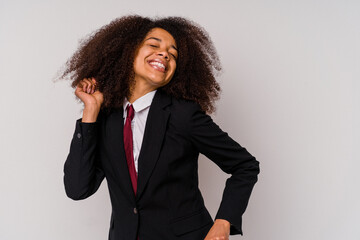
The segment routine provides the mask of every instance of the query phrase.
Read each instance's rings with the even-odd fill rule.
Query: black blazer
[[[75,200],[85,199],[97,191],[102,181],[106,176],[112,205],[112,211],[110,223],[109,240],[135,240],[138,231],[140,240],[191,240],[204,239],[213,224],[213,220],[205,206],[201,193],[198,187],[198,157],[200,152],[218,165],[225,172],[232,175],[226,182],[221,204],[215,218],[228,220],[231,224],[230,235],[241,234],[242,216],[247,206],[249,198],[259,172],[259,162],[250,153],[231,138],[214,123],[211,117],[201,110],[200,105],[192,101],[175,99],[159,88],[156,93],[150,106],[138,162],[138,185],[136,197],[134,195],[126,161],[123,143],[123,108],[116,109],[106,115],[101,110],[95,123],[83,123],[78,118],[70,147],[70,151],[64,165],[64,183],[67,196]]]

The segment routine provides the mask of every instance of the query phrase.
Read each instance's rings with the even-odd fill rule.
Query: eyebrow
[[[153,39],[158,41],[161,42],[162,40],[158,38],[154,37],[149,37],[149,38],[144,41],[146,41],[150,39]],[[175,49],[177,51],[179,50],[173,45],[170,46]]]

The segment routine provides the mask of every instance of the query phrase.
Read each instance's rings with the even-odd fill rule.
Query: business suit
[[[199,104],[191,101],[175,99],[159,88],[154,97],[150,107],[138,162],[138,187],[136,197],[133,192],[125,156],[123,140],[123,108],[115,109],[107,116],[101,110],[96,123],[81,123],[81,119],[76,120],[76,126],[69,153],[64,166],[64,182],[67,195],[74,200],[84,199],[96,192],[104,177],[106,176],[112,205],[112,211],[109,235],[109,240],[135,240],[137,232],[140,240],[171,240],[175,239],[188,240],[204,239],[213,224],[213,220],[204,205],[203,199],[198,187],[198,155],[202,153],[217,164],[224,171],[233,175],[227,180],[220,207],[215,218],[226,219],[231,223],[230,234],[242,234],[241,223],[241,217],[245,210],[253,187],[256,182],[259,171],[259,163],[248,151],[233,140],[214,123],[209,115],[202,111]]]

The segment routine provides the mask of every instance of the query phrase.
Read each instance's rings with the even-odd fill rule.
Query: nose
[[[163,50],[165,51],[160,51],[156,54],[159,56],[162,56],[163,57],[167,60],[169,60],[169,53],[168,55],[167,51]]]

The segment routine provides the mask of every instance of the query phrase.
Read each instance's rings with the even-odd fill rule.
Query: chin
[[[162,86],[166,85],[169,81],[162,79],[161,80],[157,79],[152,79],[151,81],[152,85],[161,86]]]
[[[154,83],[153,85],[157,88],[167,85],[167,83]]]

